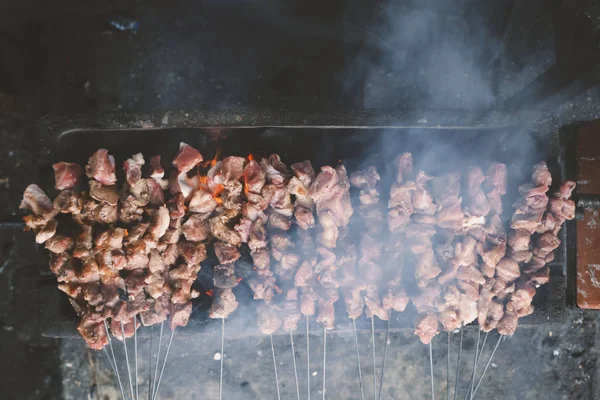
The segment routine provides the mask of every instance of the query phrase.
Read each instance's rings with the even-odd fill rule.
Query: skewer
[[[148,400],[151,400],[151,385],[152,379],[151,381],[152,375],[152,353],[153,343],[154,325],[151,325],[150,345],[148,366]]]
[[[224,338],[225,322],[225,318],[222,318],[221,331],[221,351],[220,366],[220,370],[219,391],[219,400],[223,399],[222,398],[223,376],[224,354]]]
[[[451,337],[451,333],[449,330],[447,333],[447,372],[446,376],[447,384],[447,391],[446,389],[447,395],[447,400],[451,399],[450,398],[450,385],[449,387],[450,381],[449,375],[450,365],[450,353]]]
[[[281,400],[280,393],[279,384],[276,361],[274,348],[272,334],[270,334],[270,339],[274,368],[275,377],[277,392],[277,400]]]
[[[161,324],[160,330],[158,347],[156,360],[155,371],[152,387],[152,390],[150,400],[154,400],[154,395],[156,391],[156,385],[158,377],[158,372],[160,356],[161,346],[163,335],[164,321],[162,321]]]
[[[310,379],[311,374],[310,369],[310,349],[309,328],[309,317],[310,316],[306,315],[306,330],[307,354],[306,352],[307,358],[307,399],[310,400],[311,396],[310,395],[311,390]]]
[[[455,386],[454,395],[453,399],[456,400],[458,389],[459,378],[460,372],[460,363],[463,344],[464,324],[461,323],[460,336],[460,342],[456,369]]]
[[[473,367],[473,371],[471,379],[470,388],[470,399],[472,400],[473,396],[473,383],[476,372],[477,363],[479,355],[479,350],[480,338],[481,330],[477,329],[478,332],[476,344],[474,362]],[[469,392],[469,388],[468,387],[467,393]]]
[[[382,400],[382,391],[384,380],[385,371],[386,365],[387,352],[388,344],[388,338],[391,319],[391,308],[388,313],[388,318],[385,336],[384,348],[382,366],[380,381],[379,389],[378,400]]]
[[[124,400],[126,399],[121,380],[115,356],[110,333],[106,320],[102,321],[104,322],[105,329],[107,336],[109,345],[111,352],[114,365],[115,372],[118,380],[119,386],[122,396]]]
[[[481,359],[481,356],[485,347],[489,332],[486,332],[483,342],[481,346],[477,351],[477,365]],[[471,379],[471,381],[468,388],[467,389],[467,393],[464,398],[464,400],[471,399],[469,391],[474,387],[474,385],[475,375],[473,375]]]
[[[374,400],[377,399],[377,394],[376,375],[376,369],[375,365],[376,361],[375,353],[375,345],[374,324],[374,318],[375,317],[371,316],[371,326],[372,346],[372,350],[373,372],[373,396]]]
[[[120,325],[122,332],[122,339],[124,347],[127,366],[128,376],[131,394],[131,398],[134,399],[134,393],[132,380],[130,366],[127,347],[126,340],[124,332],[124,328],[123,323],[124,322],[120,321]],[[135,320],[134,322],[134,330],[135,328]]]
[[[496,352],[503,337],[503,335],[500,335],[492,353],[480,378],[473,392],[473,396],[475,395],[487,371]]]
[[[296,358],[294,344],[293,333],[290,329],[289,335],[290,334],[291,349],[292,349],[293,362],[295,381],[297,397],[297,400],[300,400],[299,384],[297,370]]]
[[[137,317],[134,317],[134,353],[135,361],[134,359],[135,371],[135,399],[137,400],[139,399],[138,380],[138,352],[137,331],[136,327],[137,323]]]
[[[356,326],[355,319],[352,319],[353,328],[355,341],[356,354],[357,358],[358,373],[359,377],[359,382],[361,393],[361,400],[365,400],[362,373],[360,361],[360,354],[358,344],[358,340]]]
[[[322,392],[322,396],[323,400],[325,400],[326,396],[326,356],[327,336],[327,330],[324,326],[323,347],[323,375]]]
[[[168,356],[170,350],[176,327],[172,330],[170,338],[166,351],[163,362],[160,375],[157,383],[155,392],[154,393],[153,400],[156,400],[158,395],[159,388],[162,378],[166,364]]]
[[[432,339],[429,344],[429,356],[430,366],[431,386],[431,396],[432,400],[435,400],[434,378],[433,371],[433,362],[432,349],[432,345],[433,339]]]

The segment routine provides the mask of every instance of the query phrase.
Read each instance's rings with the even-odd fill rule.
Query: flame
[[[244,278],[241,277],[237,278],[237,282],[240,283],[243,279]]]
[[[213,291],[212,289],[207,291],[206,292],[205,294],[211,297],[213,297]]]
[[[321,276],[319,275],[318,274],[317,280],[320,281],[321,280]]]
[[[129,236],[129,233],[127,229],[124,229],[124,235],[125,237]]]
[[[206,161],[200,164],[203,168],[210,167],[208,166],[213,167],[217,163],[219,155],[219,151],[218,150],[213,159],[209,160]]]
[[[275,284],[275,289],[278,294],[281,294],[282,293],[282,289],[276,285]]]
[[[248,161],[252,161],[254,160],[254,156],[250,153],[247,158],[248,158]]]

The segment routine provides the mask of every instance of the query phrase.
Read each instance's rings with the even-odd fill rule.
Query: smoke
[[[352,9],[348,10],[347,29],[361,30],[365,34],[366,44],[356,55],[351,55],[348,66],[342,76],[342,86],[346,91],[362,90],[363,94],[357,106],[368,108],[462,108],[477,109],[489,107],[496,100],[488,76],[490,56],[498,52],[500,44],[489,28],[492,21],[486,15],[486,7],[478,7],[477,13],[471,13],[463,0],[412,0],[401,4],[392,1],[376,12],[372,21],[366,28],[363,23],[352,23]]]

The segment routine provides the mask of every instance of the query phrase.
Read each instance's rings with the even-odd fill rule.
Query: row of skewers
[[[60,191],[53,201],[36,185],[28,186],[21,205],[32,213],[24,218],[27,228],[35,232],[37,241],[51,252],[50,268],[81,319],[78,330],[92,349],[111,348],[114,369],[117,365],[110,336],[122,341],[133,336],[137,351],[137,328],[160,324],[159,349],[165,321],[172,332],[162,366],[163,370],[176,327],[187,325],[192,309],[192,300],[205,294],[192,287],[209,250],[213,249],[219,264],[212,269],[214,289],[207,293],[213,297],[209,317],[222,320],[222,344],[224,339],[225,321],[239,306],[233,289],[245,278],[257,301],[257,319],[260,332],[271,337],[279,328],[289,333],[291,341],[300,320],[304,317],[308,336],[310,316],[324,327],[324,345],[328,330],[335,328],[335,305],[341,293],[351,323],[363,314],[389,322],[393,311],[402,312],[411,302],[419,314],[415,332],[426,345],[442,330],[451,332],[477,320],[481,331],[497,330],[501,335],[513,335],[520,317],[530,314],[536,287],[547,282],[554,249],[561,245],[557,235],[564,221],[573,218],[575,206],[569,198],[576,184],[566,181],[551,198],[547,194],[553,180],[544,162],[534,166],[531,182],[518,187],[521,197],[515,204],[508,228],[502,219],[502,198],[507,192],[507,166],[493,162],[485,173],[478,167],[470,167],[463,176],[455,172],[432,178],[422,171],[413,172],[411,153],[403,153],[395,161],[395,175],[386,207],[381,198],[381,178],[375,166],[348,175],[344,166],[323,166],[318,175],[308,161],[286,166],[276,154],[257,162],[251,156],[205,161],[199,151],[182,142],[168,174],[157,155],[148,164],[139,152],[123,163],[124,183],[118,188],[115,161],[104,148],[95,152],[84,169],[75,163],[61,162],[54,165],[56,190]],[[253,270],[242,274],[237,266],[243,252],[251,255]],[[157,396],[160,380],[157,361],[152,398]],[[130,398],[137,398],[137,378],[135,388],[130,379]],[[352,205],[351,188],[357,192],[358,207]],[[380,399],[384,376],[382,371],[379,384]]]

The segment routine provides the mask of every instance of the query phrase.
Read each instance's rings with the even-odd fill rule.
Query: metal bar
[[[477,384],[473,393],[473,397],[475,395],[482,382],[483,379],[487,371],[496,352],[503,337],[503,335],[500,335],[492,353],[480,378]]]
[[[151,325],[150,345],[149,350],[148,374],[148,400],[151,400],[152,387],[151,382],[152,384],[152,356],[154,329],[154,325]]]
[[[360,354],[358,344],[358,340],[355,319],[352,319],[353,328],[355,341],[356,354],[357,358],[358,373],[359,377],[359,382],[361,393],[361,400],[365,400],[363,379],[360,361]]]
[[[293,358],[292,356],[294,370],[295,384],[296,388],[297,400],[300,400],[299,384],[298,377],[296,359],[294,341],[293,337],[293,333],[290,329],[289,335],[290,333],[290,338],[292,353]]]
[[[433,339],[432,339],[429,344],[429,356],[430,366],[431,386],[431,396],[432,400],[435,400],[435,392],[434,383],[433,364],[432,345]]]
[[[376,359],[375,344],[374,323],[374,318],[375,317],[371,316],[371,322],[372,350],[373,372],[373,396],[374,400],[378,399],[377,398],[377,394],[376,373]]]
[[[276,385],[277,393],[277,400],[281,400],[278,377],[277,366],[275,355],[274,346],[273,341],[272,334],[270,334],[270,342],[271,346],[272,354],[274,369]]]
[[[477,329],[478,333],[477,338],[475,352],[473,368],[473,370],[470,387],[470,399],[472,400],[473,398],[473,383],[476,372],[477,363],[478,359],[478,353],[479,349],[480,339],[481,330]]]
[[[454,395],[453,399],[456,400],[456,398],[458,390],[458,386],[460,371],[460,363],[462,350],[463,342],[464,326],[461,322],[460,337],[460,342],[458,356],[456,369],[455,386]]]
[[[224,340],[225,322],[225,318],[222,318],[221,331],[221,352],[220,367],[220,371],[219,392],[219,400],[222,400],[223,377],[224,355]]]
[[[391,309],[388,314],[388,318],[385,336],[384,348],[382,365],[380,381],[378,397],[378,400],[382,400],[382,390],[384,382],[386,363],[388,344],[388,339],[390,326],[391,316]]]
[[[124,332],[124,326],[122,321],[120,321],[120,325],[122,332],[121,331],[122,336],[122,340],[124,347],[127,366],[128,376],[131,394],[131,398],[134,399],[134,395],[133,384],[131,374],[130,366],[127,347],[126,340]]]
[[[327,337],[327,329],[328,328],[324,327],[323,346],[323,373],[322,394],[322,399],[325,400],[326,396],[326,369]]]
[[[134,353],[135,361],[134,359],[135,371],[135,399],[137,400],[139,399],[138,378],[138,352],[137,331],[137,326],[136,328],[137,322],[136,317],[134,317]]]
[[[163,335],[164,321],[162,321],[161,324],[159,338],[158,348],[157,353],[157,357],[156,361],[154,378],[152,388],[152,393],[151,400],[153,400],[154,396],[156,392],[156,385],[158,377],[158,373],[160,356],[161,346]]]
[[[153,400],[156,400],[158,395],[159,388],[165,368],[168,356],[171,346],[174,335],[176,328],[174,328],[171,333],[170,339],[167,347],[162,366],[160,375],[156,386],[156,391],[155,389]]]
[[[451,399],[450,398],[450,380],[449,376],[450,364],[450,353],[451,337],[451,333],[449,330],[447,333],[447,371],[446,378],[447,384],[446,388],[447,396],[447,400]]]
[[[309,316],[307,315],[305,316],[306,320],[306,337],[307,355],[306,353],[307,361],[307,399],[310,400],[311,396],[311,389],[310,378],[311,374],[310,369],[310,348],[309,321]]]
[[[119,373],[115,355],[113,347],[110,333],[106,320],[103,320],[104,324],[108,340],[108,341],[112,356],[119,385],[122,396],[124,400],[126,399],[125,393],[122,384]]]

